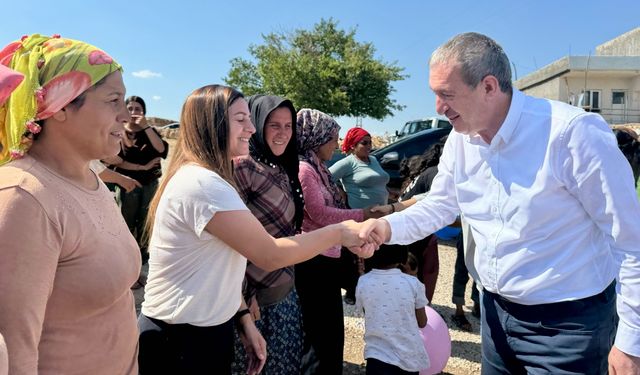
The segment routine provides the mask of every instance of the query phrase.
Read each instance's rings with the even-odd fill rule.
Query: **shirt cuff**
[[[640,331],[631,327],[627,326],[621,319],[618,324],[618,327],[614,345],[621,351],[625,353],[636,357],[640,357]]]
[[[390,240],[386,243],[391,244],[409,244],[415,242],[404,239],[406,236],[405,231],[404,218],[402,214],[398,213],[393,213],[382,218],[382,220],[385,220],[389,223],[391,231]]]

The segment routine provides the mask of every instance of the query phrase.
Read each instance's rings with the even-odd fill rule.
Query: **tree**
[[[407,76],[401,74],[404,69],[393,63],[386,63],[374,57],[375,49],[371,43],[360,43],[355,40],[355,29],[348,31],[338,29],[337,21],[322,19],[311,31],[298,29],[292,32],[271,33],[262,36],[265,42],[261,45],[250,45],[248,49],[254,62],[238,57],[231,60],[231,68],[225,80],[227,84],[238,88],[247,95],[258,94],[273,94],[285,97],[291,100],[297,108],[314,108],[334,116],[370,117],[380,119],[392,114],[392,110],[400,110],[404,107],[390,97],[393,92],[392,82],[404,79]]]

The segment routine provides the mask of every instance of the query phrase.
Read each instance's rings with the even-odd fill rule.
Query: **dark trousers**
[[[422,281],[425,286],[425,293],[428,300],[432,303],[439,273],[439,260],[437,236],[432,234],[424,239],[408,245],[408,251],[414,255],[418,261],[418,278]]]
[[[522,305],[510,302],[500,296],[485,290],[482,295],[482,374],[488,375],[499,374],[607,374],[607,356],[613,344],[617,324],[615,282],[602,292],[596,295],[579,300],[537,305]]]
[[[119,194],[118,199],[124,219],[128,226],[130,231],[137,241],[140,248],[142,258],[145,263],[148,258],[147,248],[148,242],[144,235],[144,229],[149,205],[158,187],[158,180],[156,180],[137,188],[127,193],[124,189],[119,188]]]
[[[453,280],[452,303],[456,305],[465,305],[465,299],[464,295],[466,288],[466,286],[470,278],[465,262],[464,250],[462,232],[458,237],[456,246],[457,252]],[[478,305],[479,302],[479,293],[474,280],[473,283],[471,293],[471,300]]]
[[[344,322],[339,273],[340,269],[340,260],[320,255],[295,266],[295,273],[296,287],[299,297],[303,319],[304,343],[302,367],[303,367],[303,374],[342,375],[344,338]]]
[[[355,291],[359,277],[358,260],[358,256],[354,254],[346,248],[341,248],[340,264],[341,268],[340,273],[341,283],[340,287],[346,290],[346,297],[349,297],[355,300]]]
[[[366,366],[366,375],[418,375],[419,372],[412,372],[404,370],[398,367],[373,358],[368,358]]]
[[[141,314],[138,320],[138,324],[140,332],[138,357],[139,373],[152,375],[159,374],[231,374],[231,364],[233,360],[233,319],[218,326],[204,327],[199,327],[187,324],[170,324],[154,319],[149,318]]]

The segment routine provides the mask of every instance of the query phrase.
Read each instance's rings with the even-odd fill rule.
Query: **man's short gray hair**
[[[439,47],[433,52],[429,61],[430,66],[441,64],[457,63],[460,67],[463,81],[469,86],[474,88],[488,75],[492,75],[497,78],[501,91],[505,93],[511,93],[512,89],[510,64],[509,60],[501,46],[492,39],[484,35],[472,32],[457,35]]]

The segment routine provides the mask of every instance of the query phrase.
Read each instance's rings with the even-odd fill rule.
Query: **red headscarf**
[[[347,153],[358,143],[366,136],[371,136],[367,131],[360,127],[355,127],[350,129],[349,129],[343,141],[342,146],[342,152]]]

